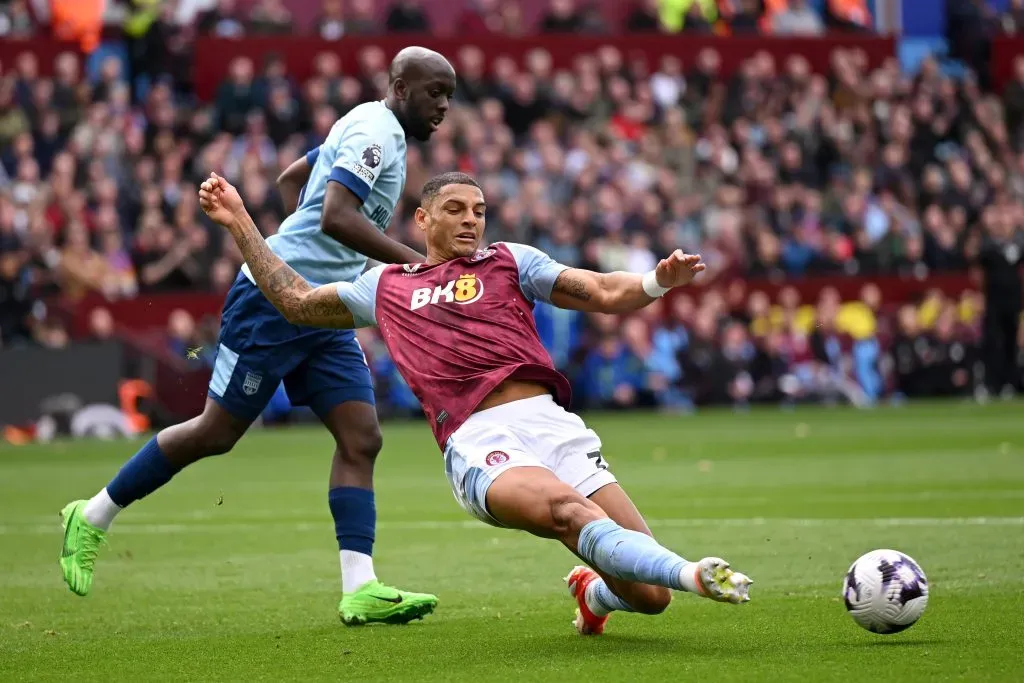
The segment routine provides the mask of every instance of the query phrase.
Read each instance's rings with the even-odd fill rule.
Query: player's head
[[[485,203],[481,188],[471,176],[460,172],[448,172],[430,179],[423,187],[420,204],[415,213],[416,225],[424,232],[428,257],[433,261],[444,261],[474,254],[479,247],[485,227]]]
[[[444,119],[456,86],[455,71],[447,59],[437,52],[425,48],[413,46],[402,49],[392,61],[389,70],[388,103],[408,135],[418,140],[425,141],[434,133]]]

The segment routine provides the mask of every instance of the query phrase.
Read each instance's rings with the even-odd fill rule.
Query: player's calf
[[[663,613],[669,606],[672,600],[671,590],[662,586],[638,583],[626,583],[618,586],[622,593],[621,597],[631,608],[635,612],[647,615],[655,615]]]

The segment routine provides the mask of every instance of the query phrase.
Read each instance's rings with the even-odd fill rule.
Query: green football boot
[[[83,597],[88,594],[92,585],[94,564],[99,547],[105,540],[106,532],[90,524],[84,517],[82,513],[87,500],[78,500],[70,503],[64,507],[60,514],[65,532],[59,563],[63,572],[64,579],[71,591]]]
[[[437,597],[433,595],[401,591],[383,584],[376,580],[372,580],[360,587],[358,591],[345,595],[339,604],[339,613],[342,622],[349,626],[377,623],[394,624],[404,624],[432,613],[438,602]]]

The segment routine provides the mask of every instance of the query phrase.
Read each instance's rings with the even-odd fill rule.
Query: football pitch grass
[[[56,514],[64,503],[100,489],[137,443],[69,442],[0,450],[0,681],[44,680],[335,681],[503,681],[1024,680],[1024,404],[979,406],[950,403],[858,412],[846,409],[707,413],[692,417],[652,415],[587,415],[604,442],[604,454],[662,542],[690,559],[719,554],[755,580],[752,603],[731,607],[683,594],[658,618],[616,613],[602,638],[579,638],[570,624],[574,607],[561,580],[576,559],[556,543],[476,523],[457,506],[447,486],[441,458],[424,423],[388,423],[377,475],[379,526],[375,558],[380,579],[404,588],[436,592],[441,600],[436,614],[404,627],[345,628],[338,620],[338,557],[324,492],[332,443],[323,429],[262,430],[248,435],[231,455],[200,463],[120,517],[99,557],[93,593],[83,600],[66,591],[57,564],[62,537]],[[900,634],[882,637],[862,630],[847,616],[840,596],[842,579],[850,563],[867,550],[889,547],[918,560],[930,580],[930,603],[920,623]]]

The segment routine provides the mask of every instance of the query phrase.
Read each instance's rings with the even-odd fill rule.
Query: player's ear
[[[426,230],[427,223],[429,215],[426,209],[421,205],[416,208],[414,215],[414,219],[418,228],[422,231]]]

